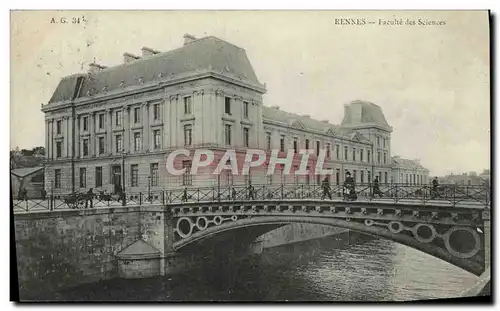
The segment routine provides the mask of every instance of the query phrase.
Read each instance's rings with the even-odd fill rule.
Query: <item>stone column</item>
[[[143,138],[142,149],[145,153],[149,150],[150,142],[150,128],[149,121],[150,117],[149,102],[147,102],[142,104],[143,110]]]
[[[49,129],[50,135],[50,157],[53,161],[54,157],[54,153],[53,151],[54,147],[53,145],[54,139],[54,119],[51,119],[50,122],[50,131]]]
[[[204,114],[203,104],[202,101],[203,95],[203,91],[194,91],[192,95],[193,115],[195,117],[195,121],[193,125],[193,145],[200,145],[208,142],[205,135],[204,131],[203,120],[208,116]]]
[[[179,110],[178,106],[182,104],[179,103],[180,95],[172,95],[170,97],[169,112],[170,110],[169,118],[167,121],[169,125],[170,131],[169,135],[170,141],[170,147],[183,147],[183,141],[179,141],[179,133],[178,129],[181,127],[180,122],[181,117],[178,113]],[[181,110],[183,113],[183,108]]]
[[[67,116],[63,118],[66,126],[66,130],[64,136],[65,151],[66,150],[64,157],[65,156],[66,158],[70,157],[70,134],[71,136],[70,127],[70,118],[71,117]]]
[[[130,108],[129,106],[125,106],[123,110],[123,135],[122,140],[123,148],[126,152],[130,152]]]
[[[91,112],[89,115],[89,122],[90,142],[89,144],[90,148],[90,153],[91,157],[95,157],[96,153],[95,131],[95,112]]]
[[[224,98],[225,96],[223,91],[219,89],[215,91],[215,110],[214,108],[215,114],[214,127],[216,132],[217,138],[217,144],[220,146],[225,146],[224,134],[225,136],[225,131],[221,117],[225,115],[224,110]],[[234,133],[233,135],[232,140],[234,140]]]
[[[112,124],[113,117],[112,119],[113,111],[112,109],[108,109],[106,110],[107,122],[106,120],[107,124],[107,131],[106,136],[107,140],[106,153],[110,155],[111,155],[113,151],[112,144],[113,131],[112,130]]]
[[[170,107],[170,103],[169,99],[163,99],[161,104],[159,105],[161,106],[162,120],[161,120],[163,125],[162,128],[163,129],[161,134],[162,136],[162,150],[164,150],[169,147],[170,147],[170,142],[171,140],[169,139],[170,131],[168,127],[166,126],[170,123],[169,116]]]
[[[76,115],[75,124],[75,135],[74,139],[75,147],[75,158],[80,158],[80,125],[81,127],[80,120],[80,116]]]
[[[49,141],[49,120],[46,119],[45,122],[45,155],[45,159],[49,159],[49,148],[50,150]]]

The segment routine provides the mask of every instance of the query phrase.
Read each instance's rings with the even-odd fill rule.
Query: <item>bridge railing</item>
[[[323,185],[311,184],[289,184],[217,186],[195,188],[191,187],[134,193],[114,194],[98,193],[100,194],[75,193],[56,196],[52,195],[45,198],[22,198],[13,197],[13,207],[15,212],[56,211],[66,209],[73,209],[107,207],[130,205],[155,205],[166,206],[179,203],[190,202],[232,201],[251,200],[302,200],[371,201],[382,200],[387,203],[396,203],[411,202],[419,204],[431,204],[444,203],[453,206],[466,202],[470,202],[488,207],[490,203],[490,188],[485,186],[441,185],[436,188],[428,185],[388,184],[381,184],[377,185],[366,183],[354,184],[354,189],[346,185],[329,185],[326,189]]]

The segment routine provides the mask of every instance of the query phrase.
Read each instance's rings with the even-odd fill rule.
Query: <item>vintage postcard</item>
[[[490,301],[491,253],[490,12],[479,11],[11,11],[10,183],[17,283],[14,289],[20,301],[236,301],[257,302],[280,301],[381,302],[464,298]]]

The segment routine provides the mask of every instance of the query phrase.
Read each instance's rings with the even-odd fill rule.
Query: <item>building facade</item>
[[[342,184],[346,170],[350,171],[358,183],[370,183],[377,175],[381,183],[394,182],[391,157],[391,128],[387,122],[380,107],[370,102],[354,101],[345,106],[343,122],[338,125],[283,111],[278,107],[263,106],[263,96],[266,92],[266,85],[259,82],[247,56],[245,50],[215,37],[197,39],[190,35],[184,35],[185,43],[181,48],[163,53],[147,48],[142,48],[142,57],[125,52],[123,64],[109,68],[91,63],[89,73],[71,75],[61,80],[48,104],[42,106],[45,115],[46,149],[46,188],[57,193],[89,190],[115,192],[124,185],[127,192],[151,191],[185,187],[210,187],[216,185],[230,185],[284,183],[319,183],[324,176],[314,176],[315,162],[321,149],[326,151],[325,167],[333,170],[332,183]],[[279,168],[274,176],[265,176],[265,168],[255,168],[249,176],[233,175],[227,170],[218,175],[210,174],[210,167],[199,170],[197,175],[186,174],[179,176],[168,174],[165,168],[167,155],[177,148],[192,149],[201,148],[213,150],[217,160],[228,149],[235,149],[240,156],[248,148],[266,150],[279,149],[281,158],[290,150],[311,149],[310,166],[311,174],[304,176],[285,176]],[[178,164],[190,169],[192,160],[181,158]],[[298,153],[292,169],[298,169]]]
[[[422,166],[419,160],[414,160],[404,159],[398,156],[394,156],[392,159],[392,178],[393,182],[400,184],[413,185],[425,185],[430,183],[429,175],[429,170]]]

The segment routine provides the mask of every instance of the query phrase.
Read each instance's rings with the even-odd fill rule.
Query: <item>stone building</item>
[[[429,170],[422,166],[418,159],[414,160],[405,159],[395,155],[392,159],[392,180],[394,183],[412,185],[424,185],[430,183]]]
[[[166,157],[172,150],[180,148],[202,148],[214,150],[218,158],[227,148],[236,149],[239,155],[249,148],[266,150],[280,149],[284,158],[288,150],[310,149],[315,150],[310,158],[312,168],[321,149],[326,149],[325,168],[333,169],[332,183],[341,184],[348,169],[359,183],[368,183],[377,175],[381,183],[391,183],[391,128],[387,122],[380,107],[367,101],[354,101],[346,105],[342,123],[338,125],[283,111],[278,107],[263,106],[263,96],[266,92],[266,85],[259,82],[244,49],[213,36],[197,39],[190,35],[184,35],[184,46],[164,53],[144,47],[140,57],[125,52],[123,65],[108,67],[91,63],[89,72],[62,78],[52,97],[41,109],[45,113],[46,151],[46,188],[53,186],[54,193],[67,193],[73,191],[85,191],[90,188],[115,192],[124,184],[128,193],[185,187],[199,187],[230,184],[299,182],[304,183],[318,183],[324,176],[284,176],[279,171],[273,176],[265,176],[262,170],[251,171],[250,176],[233,176],[227,171],[217,176],[202,170],[196,175],[173,176],[165,171]],[[180,165],[190,169],[190,159],[180,159]]]

